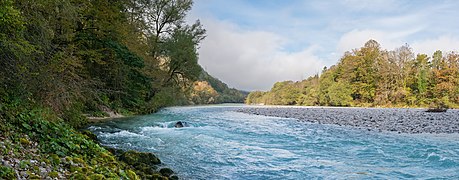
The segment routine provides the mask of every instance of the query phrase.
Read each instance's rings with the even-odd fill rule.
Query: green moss
[[[82,167],[81,170],[83,173],[88,173],[90,170],[89,171],[88,167]]]
[[[130,170],[126,170],[126,175],[127,175],[129,179],[134,180],[140,179],[134,171]]]
[[[28,139],[24,138],[20,138],[19,140],[22,145],[29,145],[30,143],[30,141]]]
[[[90,180],[85,174],[81,173],[75,173],[71,175],[71,179],[78,180]]]
[[[80,173],[84,172],[83,171],[81,167],[75,166],[70,166],[70,170],[69,168],[70,172],[75,173],[75,172]]]
[[[115,157],[108,152],[102,152],[98,155],[102,158],[99,159],[104,162],[113,163],[111,162],[116,162],[116,161]]]
[[[96,142],[98,141],[97,136],[98,135],[96,135],[90,131],[88,130],[85,130],[81,131],[82,134],[86,136],[90,139]]]
[[[71,162],[72,161],[73,163],[73,158],[68,156],[65,157],[66,162]]]
[[[81,158],[75,157],[73,159],[74,164],[75,163],[84,164],[85,163]]]
[[[29,174],[28,179],[41,179],[41,177],[29,171],[27,171],[28,176]]]
[[[45,164],[50,164],[52,162],[48,159],[44,159],[43,162],[47,163]]]
[[[12,179],[16,179],[16,175],[14,171],[11,167],[1,166],[0,167],[0,179],[4,179],[8,180]]]
[[[93,174],[89,176],[89,179],[94,180],[103,180],[105,178],[104,175],[98,174]]]
[[[59,156],[55,154],[51,154],[50,156],[49,154],[49,158],[52,164],[55,165],[59,165],[61,161],[60,160]]]
[[[50,172],[49,171],[48,176],[52,178],[57,178],[58,176],[58,172],[54,171]]]
[[[128,164],[133,165],[141,163],[148,165],[157,165],[161,163],[161,162],[154,154],[150,153],[143,152],[129,151],[125,151],[119,158]]]
[[[21,169],[25,169],[29,167],[30,163],[28,160],[23,160],[19,162],[19,166]]]

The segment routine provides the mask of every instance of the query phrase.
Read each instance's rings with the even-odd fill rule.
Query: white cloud
[[[380,43],[383,49],[393,50],[407,43],[412,48],[414,53],[421,53],[429,55],[432,55],[436,50],[440,50],[444,52],[457,51],[459,50],[459,38],[451,35],[444,35],[434,38],[417,40],[412,42],[406,42],[401,40],[406,39],[406,37],[418,31],[414,30],[402,32],[388,32],[376,30],[353,30],[343,35],[340,39],[337,48],[337,52],[343,53],[343,52],[362,47],[366,41],[370,39],[374,39]]]
[[[391,31],[393,32],[378,30],[353,30],[349,32],[344,34],[340,39],[337,46],[337,53],[343,53],[349,51],[353,49],[362,47],[368,40],[372,39],[377,41],[381,46],[384,49],[392,50],[403,45],[410,42],[403,41],[407,38],[406,37],[411,35],[423,29],[421,28],[414,28],[401,31]]]
[[[444,52],[457,51],[459,50],[459,38],[455,37],[451,35],[445,35],[435,38],[422,40],[420,41],[416,41],[411,44],[410,44],[414,51],[414,52],[419,53],[427,54],[428,55],[432,55],[436,50],[440,50]]]
[[[268,90],[276,81],[293,80],[300,80],[318,72],[323,66],[320,59],[313,54],[317,48],[313,46],[305,49],[299,52],[287,52],[282,51],[287,39],[271,32],[257,31],[247,31],[242,29],[231,23],[207,19],[202,21],[208,33],[206,38],[202,43],[199,51],[200,57],[199,62],[210,74],[239,89],[250,90]]]
[[[337,46],[337,52],[342,54],[347,51],[349,51],[353,49],[362,47],[365,43],[366,42],[371,39],[376,40],[383,48],[392,49],[398,46],[402,45],[402,43],[398,40],[396,35],[382,31],[376,30],[353,30],[349,32],[344,34],[340,39]]]

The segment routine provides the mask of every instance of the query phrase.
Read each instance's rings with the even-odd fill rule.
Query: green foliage
[[[458,107],[459,101],[459,55],[454,52],[447,54],[445,58],[441,51],[436,51],[431,59],[426,54],[418,54],[415,59],[410,47],[405,45],[393,51],[381,50],[379,45],[375,40],[370,40],[361,49],[356,49],[351,52],[346,52],[337,65],[325,69],[320,76],[314,76],[300,82],[291,82],[287,81],[275,83],[269,92],[253,92],[248,95],[246,103],[251,104],[259,104],[306,105],[341,106],[420,106],[425,107],[432,103],[434,107],[438,104],[445,104],[450,107]]]
[[[2,165],[1,167],[0,165],[0,177],[1,179],[5,179],[10,180],[17,179],[16,174],[12,168],[11,167],[7,167]]]
[[[14,37],[18,35],[24,28],[25,23],[22,16],[20,11],[16,9],[13,5],[13,1],[11,0],[4,0],[0,2],[0,36],[1,40]]]
[[[213,77],[206,72],[207,71],[202,71],[202,72],[199,78],[200,81],[204,81],[208,82],[213,89],[219,94],[216,98],[214,103],[243,103],[248,93],[232,88],[229,88],[227,84],[224,83],[218,79]]]
[[[264,103],[263,99],[262,99],[265,94],[265,92],[259,91],[253,91],[255,92],[251,92],[247,97],[245,103],[248,104],[260,104]]]
[[[334,83],[330,86],[328,91],[329,99],[329,105],[334,106],[351,106],[353,103],[353,99],[351,95],[352,92],[351,89],[350,85],[342,82],[337,82],[335,83]]]
[[[70,177],[87,177],[99,179],[112,178],[121,178],[126,179],[127,175],[123,172],[130,169],[123,163],[117,161],[115,157],[105,149],[101,147],[94,141],[90,140],[87,136],[80,133],[61,120],[53,120],[47,118],[56,118],[56,116],[50,115],[54,112],[39,108],[34,108],[30,109],[31,104],[23,103],[16,104],[11,102],[7,103],[3,103],[3,109],[1,117],[7,119],[6,123],[12,126],[9,132],[14,132],[11,136],[21,135],[18,141],[24,146],[31,143],[24,143],[24,137],[30,137],[31,141],[37,142],[39,153],[41,153],[46,163],[56,167],[61,167],[68,168],[67,170],[71,172]],[[19,162],[19,167],[23,169],[29,169],[31,165],[28,159]],[[57,177],[58,173],[51,173],[48,175]],[[136,177],[135,173],[130,176]]]
[[[197,54],[197,49],[194,42],[194,35],[183,29],[177,29],[171,36],[165,40],[163,47],[164,56],[167,60],[167,66],[169,77],[166,81],[168,84],[172,79],[179,85],[184,79],[188,79],[193,81],[197,79],[201,73],[202,69],[197,62],[198,59]]]
[[[0,2],[0,65],[0,95],[17,98],[33,102],[37,105],[48,108],[73,127],[83,127],[87,121],[81,114],[105,115],[100,107],[105,106],[116,111],[124,111],[137,114],[153,112],[163,106],[190,104],[190,88],[196,80],[208,81],[218,94],[213,101],[201,101],[205,103],[242,102],[246,95],[237,90],[229,88],[223,83],[204,72],[198,63],[197,45],[205,38],[205,31],[199,21],[188,25],[184,19],[194,3],[190,0],[102,1],[76,0],[39,0],[35,1],[21,0],[6,0]],[[202,74],[206,74],[203,80]]]

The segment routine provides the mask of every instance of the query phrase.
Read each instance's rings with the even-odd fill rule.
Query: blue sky
[[[459,1],[395,0],[313,0],[309,1],[291,0],[195,0],[193,8],[188,18],[191,22],[199,18],[207,30],[207,38],[202,42],[199,50],[200,56],[199,62],[209,73],[225,82],[232,87],[245,90],[268,90],[276,81],[292,80],[297,81],[320,72],[323,67],[336,64],[344,52],[360,47],[371,38],[379,42],[384,49],[392,50],[407,43],[411,46],[415,53],[425,53],[430,55],[437,49],[445,51],[459,50]]]

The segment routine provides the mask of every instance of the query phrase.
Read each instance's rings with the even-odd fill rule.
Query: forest
[[[0,89],[0,101],[7,104],[16,101],[50,108],[61,117],[75,125],[84,121],[84,117],[76,118],[85,112],[94,115],[100,114],[101,107],[107,107],[121,113],[139,114],[152,113],[164,106],[232,102],[243,102],[244,96],[239,90],[229,88],[222,82],[206,73],[198,63],[198,52],[199,44],[205,37],[205,30],[198,20],[189,25],[185,20],[187,12],[191,9],[193,2],[189,0],[102,0],[98,1],[80,0],[5,0],[0,3]],[[198,86],[206,83],[206,87]]]
[[[265,92],[257,91],[250,93],[245,101],[248,104],[292,105],[315,106],[349,106],[372,107],[447,107],[459,107],[459,54],[455,52],[449,52],[435,51],[432,56],[425,54],[414,54],[408,43],[394,50],[385,50],[381,48],[379,43],[374,40],[368,40],[363,47],[346,52],[336,65],[324,68],[322,72],[299,82],[287,81],[275,83],[270,91]]]

